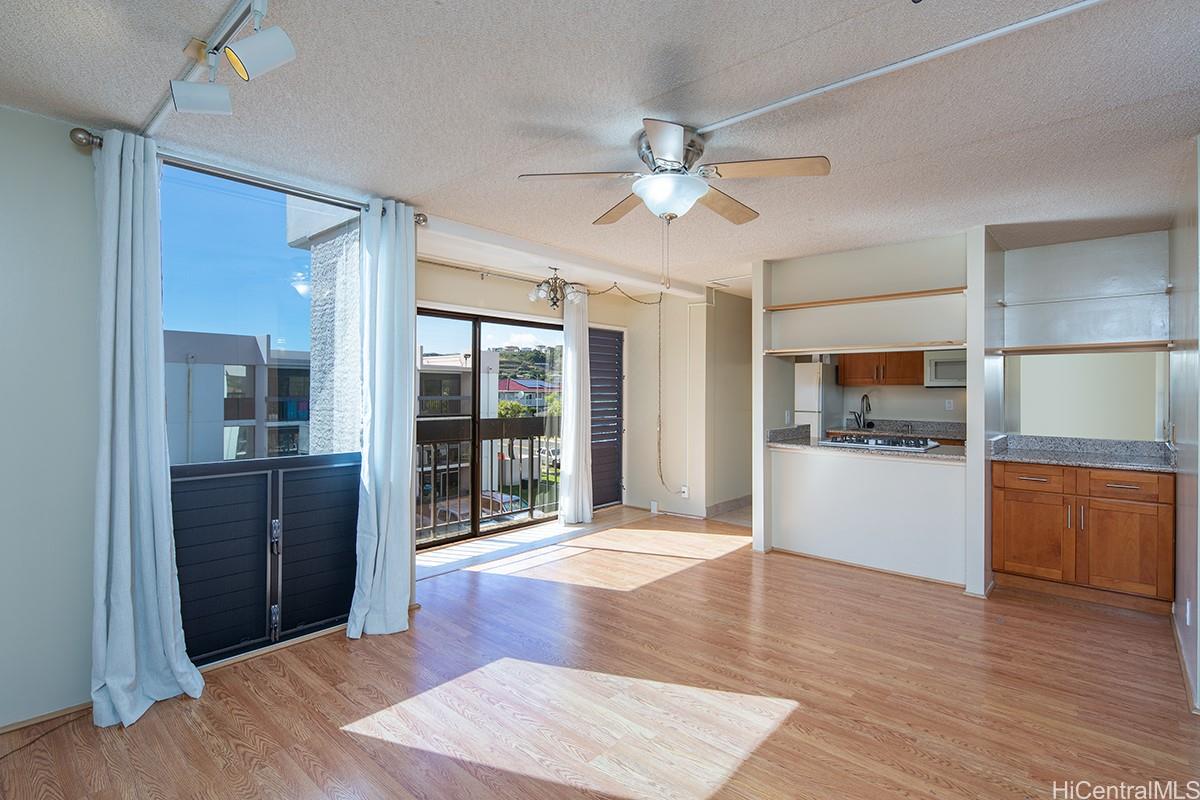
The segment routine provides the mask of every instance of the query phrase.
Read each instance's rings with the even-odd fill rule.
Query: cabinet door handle
[[[1079,529],[1082,533],[1085,529],[1085,507],[1083,503],[1080,503],[1079,508]]]
[[[1070,504],[1068,504],[1067,511],[1067,524],[1066,526],[1069,531],[1072,527],[1072,509],[1074,507]]]
[[[1024,476],[1018,476],[1017,480],[1032,482],[1047,483],[1049,479],[1044,477]]]
[[[1130,484],[1114,483],[1107,483],[1105,487],[1115,489],[1138,490],[1141,488],[1139,485]]]

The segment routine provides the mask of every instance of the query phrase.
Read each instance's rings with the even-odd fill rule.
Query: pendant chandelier
[[[569,282],[558,275],[558,268],[550,267],[552,275],[539,283],[531,289],[528,296],[530,301],[547,300],[551,309],[558,309],[563,302],[580,303],[587,293],[586,287]]]

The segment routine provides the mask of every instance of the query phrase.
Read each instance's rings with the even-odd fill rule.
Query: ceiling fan
[[[613,224],[643,202],[656,216],[668,222],[683,216],[697,201],[737,225],[755,220],[760,214],[708,183],[713,179],[731,179],[765,177],[803,177],[829,175],[831,165],[825,156],[813,156],[710,163],[694,166],[704,152],[704,140],[695,130],[677,123],[647,118],[637,141],[638,156],[650,169],[649,173],[625,171],[521,174],[518,180],[613,178],[634,180],[631,193],[594,221],[595,225]]]

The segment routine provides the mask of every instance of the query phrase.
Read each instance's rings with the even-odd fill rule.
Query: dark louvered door
[[[355,580],[357,512],[360,459],[358,454],[344,454],[172,466],[172,506],[184,636],[189,658],[201,665],[346,621]]]
[[[623,381],[623,332],[593,328],[589,332],[591,405],[593,505],[597,507],[622,503]]]
[[[172,484],[172,507],[183,626],[186,648],[194,662],[203,663],[269,643],[271,636],[269,611],[270,599],[269,581],[270,473],[261,471],[242,474],[175,479]]]
[[[282,554],[280,596],[280,638],[286,638],[345,621],[353,592],[356,563],[356,539],[360,468],[356,462],[347,465],[281,470],[282,526],[281,546]]]

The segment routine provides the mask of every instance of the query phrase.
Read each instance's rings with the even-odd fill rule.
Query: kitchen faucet
[[[857,412],[851,412],[851,415],[854,420],[857,428],[864,429],[868,427],[868,416],[872,411],[868,393],[864,393],[860,399],[860,410]]]

